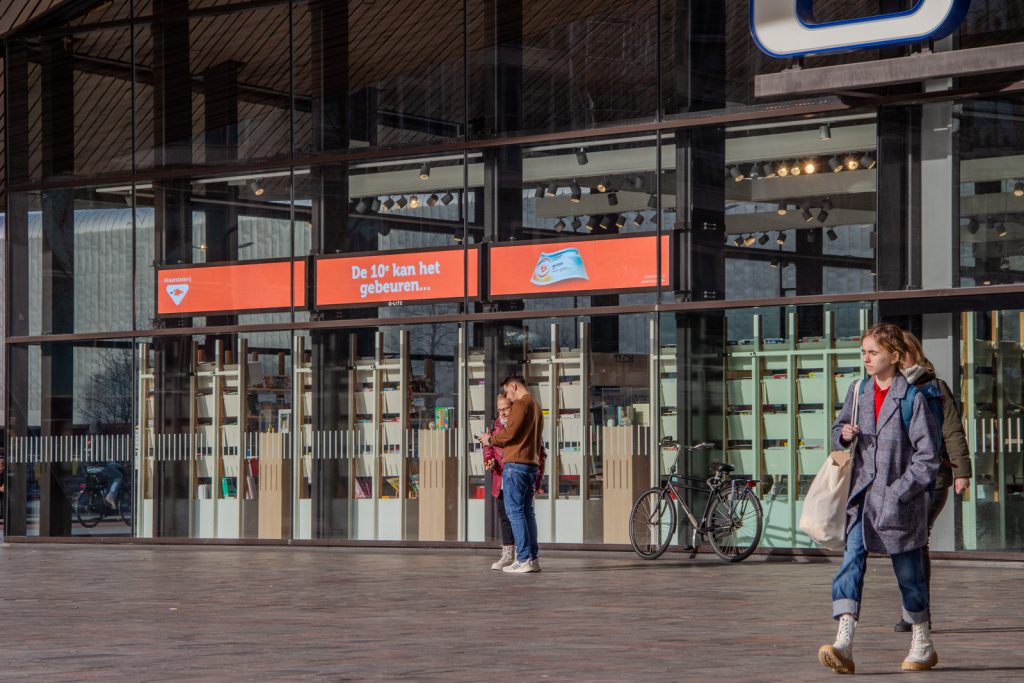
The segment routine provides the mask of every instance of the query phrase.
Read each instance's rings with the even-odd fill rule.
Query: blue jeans
[[[534,508],[534,492],[538,469],[536,465],[517,463],[505,463],[502,476],[503,497],[506,513],[511,523],[516,545],[516,559],[520,562],[538,558],[537,526]]]
[[[832,582],[833,618],[837,619],[843,614],[850,613],[858,620],[868,554],[863,541],[863,502],[857,507],[857,517],[847,536],[846,547],[842,563]],[[910,624],[926,623],[930,618],[927,587],[921,548],[910,551],[891,555],[891,560],[902,597],[903,619]]]

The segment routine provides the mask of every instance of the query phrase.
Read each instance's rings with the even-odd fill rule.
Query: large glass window
[[[725,244],[725,299],[743,299],[874,291],[877,174],[875,116],[866,114],[839,118],[730,127],[725,132],[724,204]]]
[[[973,100],[955,105],[959,112],[960,184],[959,188],[960,218],[959,284],[966,286],[1019,283],[1024,275],[1024,192],[1024,135],[1021,131],[1020,121],[1024,115],[1024,101],[1020,97],[995,100]]]

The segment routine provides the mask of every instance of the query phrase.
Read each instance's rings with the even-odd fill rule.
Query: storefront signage
[[[157,288],[157,316],[166,317],[289,310],[292,306],[293,294],[296,308],[306,307],[306,262],[299,260],[285,259],[281,260],[220,264],[197,264],[159,268],[156,272]]]
[[[490,249],[489,290],[492,299],[572,293],[593,293],[650,290],[658,287],[659,257],[658,237],[654,235],[635,236],[593,237],[584,240],[495,246]],[[669,286],[670,241],[665,234],[660,239],[661,286]]]
[[[814,19],[813,0],[750,0],[750,27],[754,40],[761,50],[774,57],[788,57],[854,50],[940,39],[952,33],[960,25],[968,10],[970,0],[918,0],[910,10],[830,22],[817,23]]]
[[[479,249],[457,247],[431,250],[383,252],[371,254],[322,257],[316,260],[316,308],[402,304],[459,300],[467,296],[474,298],[479,296]]]

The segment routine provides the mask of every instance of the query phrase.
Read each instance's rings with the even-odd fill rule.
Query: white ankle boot
[[[912,642],[910,650],[901,667],[902,671],[920,671],[932,669],[939,661],[932,642],[928,623],[912,624]]]
[[[855,666],[852,653],[853,640],[857,622],[851,614],[845,614],[840,617],[838,630],[835,642],[831,645],[823,645],[819,650],[818,657],[821,664],[832,669],[835,673],[855,673]]]
[[[515,560],[515,545],[502,545],[502,553],[500,559],[491,565],[491,570],[500,570],[507,566],[511,565]]]

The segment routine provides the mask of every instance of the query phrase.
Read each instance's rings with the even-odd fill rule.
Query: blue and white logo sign
[[[750,0],[750,24],[752,36],[761,50],[774,57],[791,57],[880,47],[942,38],[950,34],[959,26],[967,12],[971,0],[918,0],[912,8],[905,11],[831,22],[816,23],[813,17],[813,0]]]

